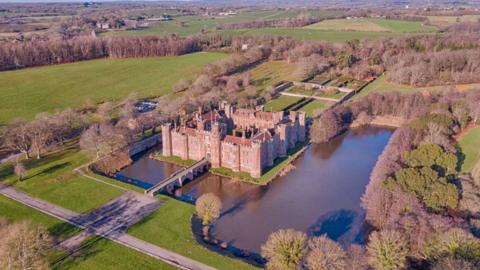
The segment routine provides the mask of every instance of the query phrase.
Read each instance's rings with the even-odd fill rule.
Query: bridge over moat
[[[190,181],[194,179],[199,175],[209,170],[210,166],[211,166],[210,161],[206,158],[204,158],[188,167],[182,169],[174,173],[164,180],[152,187],[145,191],[145,195],[153,196],[159,193],[164,190],[169,192],[173,191],[176,187],[182,187],[185,181]]]

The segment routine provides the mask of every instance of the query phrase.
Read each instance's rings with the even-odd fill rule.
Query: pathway
[[[182,269],[197,270],[213,270],[214,268],[162,248],[126,234],[125,232],[127,228],[160,206],[161,202],[138,193],[132,192],[127,192],[118,198],[95,210],[85,215],[81,215],[50,203],[33,197],[25,193],[6,185],[0,184],[0,194],[49,215],[81,228],[87,231],[82,235],[71,238],[64,245],[69,246],[73,246],[84,237],[90,233],[104,237],[117,243],[121,244]]]

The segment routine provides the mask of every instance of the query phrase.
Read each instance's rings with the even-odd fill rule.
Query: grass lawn
[[[465,155],[465,160],[462,167],[462,172],[470,172],[474,168],[475,164],[480,161],[480,127],[478,126],[469,131],[469,132],[461,136],[459,140],[459,146],[461,147],[462,151]]]
[[[0,216],[9,220],[12,221],[30,220],[33,222],[41,224],[45,226],[48,230],[51,235],[58,238],[63,239],[70,237],[81,231],[81,229],[57,219],[42,213],[32,208],[26,206],[22,204],[1,195],[0,196]]]
[[[279,97],[272,100],[266,104],[265,103],[265,107],[264,107],[266,111],[281,111],[285,108],[297,102],[302,99],[300,97],[296,97],[280,95]]]
[[[157,152],[153,154],[153,158],[163,161],[175,164],[180,166],[187,167],[188,167],[196,163],[197,161],[189,159],[188,160],[184,160],[177,156],[164,156],[159,152]]]
[[[295,76],[296,64],[289,63],[286,61],[269,61],[267,62],[255,67],[248,71],[251,73],[252,79],[253,84],[257,87],[257,91],[260,92],[264,90],[268,86],[272,86],[284,81],[298,80],[297,76]]]
[[[367,18],[362,18],[360,19],[341,19],[327,20],[305,27],[306,29],[325,30],[354,31],[386,32],[401,33],[433,32],[436,32],[436,27],[424,25],[420,22],[415,22],[396,20],[379,19]]]
[[[237,270],[256,269],[258,268],[241,261],[224,256],[209,250],[197,243],[191,231],[191,218],[195,211],[194,205],[182,202],[159,194],[159,198],[166,201],[164,205],[144,220],[131,227],[127,232],[131,235],[154,244],[168,249],[221,270],[239,269]]]
[[[53,270],[88,270],[92,269],[113,270],[121,269],[124,270],[135,270],[139,269],[146,270],[173,270],[177,268],[158,260],[136,251],[128,248],[109,240],[95,236],[92,236],[83,242],[84,248],[75,254],[51,266]]]
[[[461,91],[476,89],[480,89],[480,84],[465,84],[450,86],[449,85],[443,86],[419,87],[414,87],[407,85],[405,85],[389,82],[386,80],[385,76],[381,76],[361,90],[358,94],[353,97],[353,99],[356,99],[366,95],[372,92],[383,93],[391,91],[399,91],[403,93],[409,93],[427,91],[431,91],[451,89],[455,89]]]
[[[298,111],[302,111],[305,112],[308,117],[312,117],[317,110],[322,110],[326,109],[331,106],[331,103],[327,101],[319,100],[315,100],[311,102],[300,108]]]
[[[295,86],[290,88],[286,90],[285,91],[285,92],[297,94],[308,96],[312,96],[315,92],[316,91],[318,91],[318,89],[312,90],[314,89],[308,89],[304,87],[297,87]]]
[[[31,68],[21,70],[0,72],[0,93],[2,97],[2,105],[0,109],[0,123],[19,117],[33,118],[37,113],[70,107],[78,107],[88,102],[99,102],[109,100],[118,100],[124,98],[134,91],[139,98],[164,95],[170,93],[173,85],[182,78],[189,79],[205,65],[228,56],[221,53],[206,53],[202,52],[175,57],[164,57],[129,59],[104,59],[78,62],[74,63]]]
[[[89,179],[78,175],[71,170],[85,163],[89,160],[85,154],[80,151],[76,147],[72,146],[67,149],[52,153],[45,157],[39,160],[33,158],[25,162],[28,172],[26,179],[19,182],[13,172],[12,164],[5,164],[0,166],[0,177],[5,183],[10,184],[14,187],[30,194],[78,213],[86,213],[96,208],[121,195],[123,192],[118,189]]]

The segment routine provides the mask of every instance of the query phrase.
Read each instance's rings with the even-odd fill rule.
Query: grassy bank
[[[87,156],[73,145],[68,148],[51,153],[41,159],[31,159],[24,162],[28,170],[26,178],[22,181],[17,181],[17,177],[13,173],[13,164],[5,164],[0,166],[0,177],[4,183],[9,184],[16,188],[34,196],[78,213],[85,213],[94,209],[119,196],[123,193],[121,190],[92,180],[85,177],[80,176],[73,172],[73,169],[89,161]]]
[[[69,64],[55,65],[12,71],[0,72],[0,93],[2,97],[2,105],[0,109],[0,123],[19,117],[33,118],[37,113],[45,111],[49,112],[70,107],[78,107],[90,102],[98,103],[102,101],[123,99],[129,94],[135,92],[139,98],[164,95],[171,93],[173,85],[180,79],[189,79],[205,65],[227,56],[226,54],[202,52],[175,57],[163,57],[132,59],[104,59],[78,62]]]
[[[358,19],[343,19],[327,20],[305,27],[309,29],[324,30],[353,31],[381,32],[404,33],[429,33],[437,31],[436,27],[425,25],[421,22],[382,19],[368,18],[362,18]]]
[[[270,111],[275,112],[284,110],[287,107],[297,102],[302,99],[299,97],[294,97],[290,96],[280,95],[280,96],[274,99],[267,103],[264,107],[266,111]]]
[[[298,111],[302,111],[305,112],[308,117],[313,117],[314,113],[317,111],[321,111],[326,109],[331,106],[332,102],[325,101],[321,100],[315,100],[311,102],[300,108]]]
[[[152,155],[152,158],[174,164],[185,167],[188,167],[197,162],[194,160],[188,159],[190,160],[184,160],[177,156],[169,156],[169,157],[161,155],[161,153],[159,152],[157,152]]]
[[[261,92],[269,86],[273,86],[281,82],[288,81],[296,80],[300,79],[295,75],[295,73],[297,66],[296,64],[289,63],[286,61],[269,61],[247,71],[251,73],[252,79],[252,83],[257,87],[257,91]]]
[[[218,254],[198,244],[191,231],[191,218],[195,211],[195,207],[193,205],[176,200],[167,196],[159,195],[159,199],[165,200],[165,204],[144,220],[129,229],[128,234],[178,253],[221,270],[225,270],[236,269],[240,270],[257,269],[257,268],[242,261]]]

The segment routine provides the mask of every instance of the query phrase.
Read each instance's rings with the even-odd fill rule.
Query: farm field
[[[272,100],[266,104],[265,103],[265,107],[264,107],[266,111],[280,111],[289,106],[297,102],[302,99],[300,97],[296,97],[280,95],[279,97]]]
[[[435,27],[423,25],[421,22],[414,22],[395,20],[364,18],[360,19],[343,19],[327,20],[305,27],[306,29],[325,30],[352,31],[359,31],[382,32],[405,33],[434,32],[437,31]]]
[[[289,81],[299,79],[295,75],[296,65],[289,63],[285,61],[269,61],[247,71],[251,73],[253,83],[257,88],[257,92],[262,92],[268,86],[272,86],[279,83],[283,81]]]
[[[70,107],[78,107],[89,102],[96,103],[107,100],[118,100],[124,98],[133,92],[140,98],[169,94],[173,85],[181,78],[188,79],[201,70],[204,65],[228,56],[226,54],[201,52],[174,57],[160,57],[136,59],[105,59],[86,61],[68,64],[31,68],[23,70],[0,72],[0,93],[2,97],[2,105],[0,109],[0,124],[17,117],[32,118],[39,112],[50,112]]]
[[[320,30],[304,28],[263,28],[259,29],[251,29],[229,30],[223,30],[218,32],[228,35],[259,35],[257,36],[269,35],[273,36],[284,35],[289,36],[293,38],[305,40],[317,40],[335,42],[345,42],[351,40],[357,39],[361,40],[366,39],[371,39],[385,37],[392,37],[401,35],[400,33],[365,31],[352,31]]]
[[[149,217],[129,229],[128,234],[178,253],[189,257],[193,259],[214,267],[220,270],[239,269],[245,270],[258,268],[238,260],[232,259],[209,250],[197,243],[191,231],[191,218],[195,211],[195,206],[166,196],[162,195],[158,197],[166,202],[162,207],[158,209]]]
[[[428,19],[430,23],[431,24],[438,27],[444,27],[458,23],[471,22],[476,22],[480,19],[480,15],[465,15],[461,16],[428,16]]]
[[[480,84],[465,84],[450,86],[442,86],[420,87],[414,87],[407,85],[405,85],[389,82],[386,80],[385,76],[381,76],[373,82],[368,85],[352,98],[356,99],[366,95],[373,92],[379,93],[383,93],[391,91],[399,91],[404,93],[409,92],[414,93],[412,92],[432,91],[443,90],[453,88],[462,91],[470,90],[475,89],[480,89]]]
[[[465,154],[465,160],[462,167],[462,172],[471,172],[474,167],[480,160],[480,127],[477,126],[461,136],[459,140],[459,145],[462,150],[463,154]]]
[[[315,100],[311,102],[300,108],[298,111],[302,111],[305,112],[308,117],[313,117],[315,112],[321,110],[327,109],[331,104],[330,102],[321,100]]]
[[[22,181],[17,181],[17,177],[13,173],[13,164],[5,164],[0,166],[0,177],[3,183],[11,185],[16,188],[34,196],[78,213],[86,213],[96,208],[121,195],[124,191],[89,179],[78,175],[71,170],[89,161],[88,157],[73,146],[67,149],[52,153],[39,160],[32,158],[24,162],[28,172],[26,178]]]

